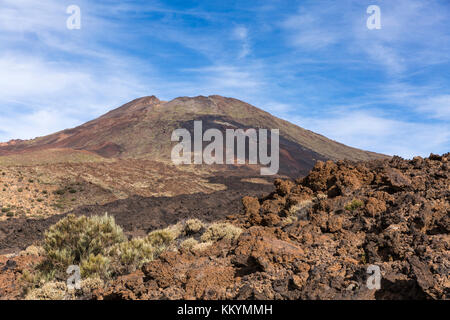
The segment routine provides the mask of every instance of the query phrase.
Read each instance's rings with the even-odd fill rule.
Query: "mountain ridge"
[[[369,160],[386,158],[387,156],[350,147],[276,117],[267,112],[238,99],[212,95],[211,96],[179,97],[169,101],[163,101],[154,96],[147,96],[135,99],[94,119],[74,128],[67,129],[48,135],[29,140],[13,140],[8,143],[0,144],[0,157],[17,154],[24,154],[34,151],[53,149],[65,149],[69,152],[86,151],[105,158],[125,158],[148,159],[166,161],[170,160],[170,151],[173,145],[170,139],[171,132],[186,125],[195,120],[205,120],[204,129],[217,128],[223,131],[231,126],[244,129],[253,128],[280,129],[280,155],[284,156],[281,161],[284,172],[290,175],[306,174],[316,160]]]

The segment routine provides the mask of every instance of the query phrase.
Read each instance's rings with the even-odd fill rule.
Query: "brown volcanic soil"
[[[450,299],[450,214],[449,153],[441,157],[433,155],[428,159],[417,158],[408,161],[395,157],[391,160],[364,163],[338,162],[318,162],[308,177],[295,182],[276,180],[276,192],[258,199],[249,197],[243,199],[246,210],[244,215],[237,214],[230,220],[246,229],[235,243],[223,240],[206,251],[193,251],[167,252],[135,273],[115,279],[106,289],[97,292],[98,299],[355,299]],[[382,276],[381,290],[369,290],[366,285],[367,267],[372,264],[379,265]],[[293,222],[285,218],[290,215],[298,220]]]
[[[227,166],[176,166],[170,163],[140,159],[116,159],[81,162],[59,162],[35,165],[23,165],[28,159],[22,159],[22,164],[13,166],[0,166],[0,207],[4,212],[0,212],[0,221],[12,218],[43,218],[73,210],[81,205],[100,205],[135,195],[144,197],[157,196],[171,196],[202,192],[207,194],[220,190],[226,190],[225,185],[208,181],[209,177],[216,175],[227,175],[234,176],[251,177],[258,173],[257,169],[246,166],[237,167]]]
[[[76,214],[102,214],[105,208],[111,211],[130,234],[139,235],[141,230],[145,231],[192,216],[210,221],[232,213],[226,220],[243,228],[243,232],[236,241],[222,240],[205,250],[190,250],[167,251],[157,259],[144,265],[141,270],[109,281],[104,288],[96,289],[92,294],[97,299],[450,299],[450,188],[449,163],[450,153],[442,156],[432,155],[426,159],[418,157],[410,161],[397,158],[358,163],[345,161],[333,162],[318,162],[306,178],[295,180],[275,180],[275,191],[265,196],[242,198],[243,211],[238,200],[240,195],[220,191],[214,196],[195,195],[164,198],[118,200],[117,205],[86,207]],[[30,268],[30,261],[22,255],[0,259],[0,298],[22,298],[18,278],[24,269]],[[15,228],[8,238],[22,244],[38,231],[30,220],[24,226],[1,224],[3,232]],[[367,268],[371,265],[378,265],[381,271],[381,290],[367,289]],[[42,231],[57,220],[56,216],[42,225]],[[228,180],[219,182],[235,187],[237,182]],[[264,190],[258,184],[252,191],[257,194]],[[147,211],[152,204],[155,211]],[[28,236],[21,239],[22,232]]]
[[[239,176],[224,177],[218,176],[209,179],[209,183],[222,185],[226,186],[226,190],[216,191],[209,194],[201,193],[185,194],[169,197],[146,197],[135,195],[125,199],[116,200],[103,205],[94,205],[82,206],[68,213],[56,215],[43,219],[16,218],[0,221],[0,254],[21,251],[36,241],[41,240],[46,229],[70,213],[78,215],[103,215],[106,211],[110,215],[114,216],[116,221],[129,236],[143,236],[152,230],[166,226],[191,217],[195,217],[207,221],[213,221],[224,218],[228,215],[242,212],[243,208],[240,199],[247,194],[260,195],[269,192],[272,188],[270,184],[243,182]]]

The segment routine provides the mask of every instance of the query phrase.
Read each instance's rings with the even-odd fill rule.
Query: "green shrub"
[[[109,278],[111,273],[111,259],[101,254],[93,255],[95,254],[91,254],[88,258],[81,261],[80,268],[82,278],[94,277],[105,278]]]
[[[352,212],[361,207],[364,205],[363,201],[356,199],[355,199],[350,202],[348,202],[344,208],[347,210]]]
[[[119,243],[126,241],[126,239],[121,228],[115,224],[114,218],[106,214],[102,216],[87,217],[83,216],[77,218],[73,215],[69,215],[51,227],[45,234],[43,247],[45,251],[46,260],[45,262],[46,268],[54,270],[59,274],[63,274],[69,265],[80,265],[83,261],[91,259],[91,263],[97,262],[93,257],[103,254],[106,248]],[[91,264],[85,265],[86,270],[92,270]],[[86,274],[91,271],[85,271]]]
[[[126,242],[119,243],[113,246],[108,250],[108,254],[112,259],[112,264],[111,268],[115,274],[120,274],[129,273],[133,272],[139,268],[144,264],[153,260],[156,256],[160,250],[152,245],[145,239],[133,239]]]
[[[6,216],[11,217],[12,217],[14,216],[14,212],[10,211],[6,213]]]
[[[243,230],[231,224],[227,223],[214,223],[209,226],[205,232],[201,237],[202,242],[214,241],[218,241],[222,239],[232,240],[236,240],[242,232]]]
[[[11,209],[7,207],[3,207],[1,210],[3,213],[8,212],[11,210]]]

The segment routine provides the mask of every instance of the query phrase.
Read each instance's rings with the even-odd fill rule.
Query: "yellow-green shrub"
[[[236,240],[242,232],[243,230],[231,224],[227,223],[214,223],[209,226],[201,237],[202,242],[213,241],[218,241],[222,239],[232,240]]]
[[[204,225],[203,222],[198,219],[190,219],[186,221],[184,227],[184,231],[186,235],[191,235],[199,232],[203,229]]]
[[[113,258],[112,264],[112,268],[114,273],[119,274],[129,273],[133,272],[144,264],[153,260],[159,251],[158,247],[153,246],[150,242],[145,239],[132,239],[132,240],[125,242],[120,243],[113,246],[108,250],[108,255]]]
[[[352,212],[357,209],[363,206],[364,206],[364,202],[360,200],[356,199],[355,199],[350,202],[348,202],[344,208],[347,210]]]
[[[92,277],[93,276],[103,278],[108,278],[112,272],[111,267],[111,259],[101,254],[96,254],[98,255],[91,254],[88,258],[81,261],[80,268],[82,278]]]
[[[193,238],[189,238],[181,242],[180,247],[181,248],[187,250],[189,250],[196,246],[198,243],[199,242],[195,239]]]
[[[163,251],[173,244],[175,240],[179,237],[184,227],[180,224],[176,224],[167,228],[150,232],[145,239],[148,243],[154,247],[156,255],[158,255]]]
[[[45,233],[44,244],[43,244],[45,260],[42,266],[46,269],[45,272],[55,272],[57,277],[65,278],[65,271],[69,265],[78,265],[87,260],[104,253],[105,249],[115,244],[124,242],[126,239],[120,226],[115,224],[114,218],[106,215],[102,216],[84,217],[86,216],[76,217],[71,214],[54,225]],[[86,274],[90,273],[86,270],[92,267],[90,263],[88,268],[85,262]],[[100,262],[99,258],[94,262]]]
[[[25,300],[65,300],[67,293],[66,289],[67,287],[65,282],[59,282],[52,281],[46,283],[40,288],[36,288],[32,290],[25,296]]]

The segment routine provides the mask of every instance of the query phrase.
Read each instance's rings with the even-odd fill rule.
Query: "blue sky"
[[[243,100],[303,127],[349,145],[369,150],[406,157],[450,152],[450,2],[446,0],[339,0],[284,1],[278,0],[254,1],[170,1],[0,0],[0,140],[33,138],[78,125],[139,96],[154,95],[165,101],[176,97],[218,94]],[[78,5],[81,10],[81,30],[66,29],[68,5]],[[381,29],[369,30],[366,25],[368,5],[378,5],[381,10]]]

